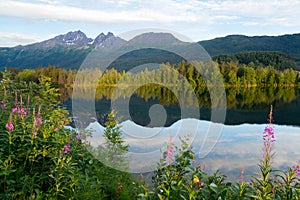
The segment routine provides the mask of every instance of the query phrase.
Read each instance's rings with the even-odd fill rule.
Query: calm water
[[[150,128],[137,125],[130,121],[125,121],[120,124],[125,140],[130,146],[128,160],[131,172],[145,172],[152,171],[155,167],[160,158],[161,154],[160,149],[166,149],[166,145],[169,141],[171,131],[172,133],[172,142],[179,145],[179,137],[183,137],[189,135],[193,149],[196,153],[196,164],[199,162],[204,170],[211,174],[218,169],[227,175],[229,180],[235,181],[239,178],[241,170],[245,168],[245,178],[248,179],[258,171],[258,163],[262,156],[261,150],[263,145],[262,133],[266,124],[256,125],[252,124],[234,125],[223,125],[217,135],[214,131],[214,124],[207,121],[191,119],[183,119],[175,123],[169,127],[163,127]],[[300,140],[299,133],[300,129],[296,127],[279,125],[274,126],[277,141],[274,149],[276,152],[273,165],[275,169],[287,169],[288,166],[292,166],[296,164],[300,156],[300,147],[299,149]],[[104,139],[102,135],[104,128],[99,123],[95,122],[89,125],[88,129],[92,130],[93,136],[89,140],[93,146],[103,145]],[[212,128],[211,132],[206,130]]]
[[[237,180],[243,167],[247,178],[258,170],[257,164],[261,158],[262,140],[262,133],[267,122],[270,105],[273,105],[275,130],[277,141],[275,145],[276,156],[274,162],[274,168],[285,169],[289,166],[295,165],[300,157],[300,97],[298,88],[235,88],[226,90],[227,100],[227,111],[224,125],[211,122],[211,112],[209,95],[206,90],[198,93],[198,102],[189,102],[188,95],[185,103],[180,107],[177,98],[172,94],[171,89],[159,87],[155,89],[151,88],[141,88],[133,92],[123,91],[119,98],[111,99],[112,88],[104,89],[95,97],[95,102],[85,98],[84,89],[81,96],[75,98],[81,101],[83,106],[94,102],[99,123],[91,118],[91,113],[86,112],[85,107],[80,108],[83,125],[93,129],[93,135],[90,141],[94,146],[102,145],[103,141],[102,133],[104,129],[102,125],[105,117],[105,113],[109,112],[112,103],[117,101],[125,104],[118,111],[118,116],[125,141],[130,145],[129,158],[131,172],[145,172],[153,170],[160,157],[160,149],[165,148],[170,136],[171,131],[173,135],[173,142],[179,144],[178,136],[192,135],[191,143],[197,155],[197,161],[209,172],[219,169],[228,176],[230,180]],[[182,113],[199,108],[200,115],[196,117],[182,117]],[[71,109],[71,98],[64,102],[68,109]],[[126,111],[125,107],[129,107],[129,116]]]
[[[131,91],[122,91],[118,99],[111,99],[113,88],[104,88],[96,97],[93,101],[85,98],[85,91],[83,90],[79,98],[75,97],[78,101],[82,102],[82,113],[84,116],[85,110],[85,104],[95,103],[95,107],[98,117],[109,112],[113,103],[117,102],[122,105],[117,109],[118,115],[118,119],[120,122],[128,120],[134,121],[138,125],[154,127],[169,126],[183,118],[198,118],[196,119],[211,121],[211,105],[209,93],[203,90],[198,96],[198,102],[189,102],[191,98],[187,96],[184,101],[183,106],[180,106],[176,97],[172,93],[171,89],[158,87],[153,89],[146,87],[133,92]],[[273,107],[274,123],[280,125],[287,125],[300,126],[300,89],[296,88],[254,88],[236,88],[226,89],[227,100],[226,115],[224,124],[229,125],[237,125],[246,123],[255,124],[262,124],[267,122],[268,114],[271,104]],[[72,99],[70,98],[71,90],[68,97],[66,91],[62,91],[64,95],[65,103],[67,109],[71,110]],[[183,116],[183,114],[190,110],[194,111],[199,108],[199,116]],[[151,119],[152,114],[161,117],[165,117],[165,120],[159,120]],[[154,105],[161,105],[160,108],[152,109]],[[86,111],[87,118],[90,113]],[[126,113],[128,107],[129,114]]]

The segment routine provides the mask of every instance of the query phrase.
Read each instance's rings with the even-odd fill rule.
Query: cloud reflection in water
[[[130,168],[134,171],[139,168],[153,168],[159,160],[161,153],[160,149],[166,150],[166,145],[169,140],[170,131],[174,135],[173,142],[178,145],[180,144],[178,136],[183,137],[194,130],[193,125],[199,124],[197,135],[192,142],[193,149],[201,150],[197,155],[209,153],[206,157],[197,160],[205,169],[209,173],[219,169],[223,173],[227,175],[229,180],[237,180],[243,167],[245,168],[245,177],[252,175],[258,170],[257,164],[262,156],[262,148],[263,144],[262,135],[265,124],[245,124],[233,126],[224,124],[220,138],[207,137],[204,143],[217,143],[211,151],[205,153],[206,149],[200,149],[204,140],[205,134],[208,128],[213,123],[207,121],[192,119],[183,119],[173,124],[172,126],[163,128],[159,127],[152,128],[139,126],[130,121],[125,121],[120,124],[125,140],[130,146],[128,157]],[[287,169],[288,166],[292,166],[296,164],[300,158],[300,128],[291,126],[274,125],[275,133],[277,140],[275,144],[276,155],[274,159],[274,168]],[[92,138],[89,138],[91,145],[96,146],[104,144],[104,139],[102,135],[104,128],[96,122],[90,124],[88,128],[92,131]],[[131,154],[141,154],[143,159],[131,160]],[[183,121],[185,126],[181,128],[181,133],[176,132]],[[134,137],[130,137],[140,135],[140,138]]]

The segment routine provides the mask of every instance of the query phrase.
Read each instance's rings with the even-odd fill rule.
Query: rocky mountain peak
[[[99,34],[95,39],[93,43],[94,45],[99,46],[104,42],[102,41],[104,41],[110,37],[115,36],[113,34],[109,32],[106,36],[103,32]]]
[[[94,46],[102,47],[107,48],[111,48],[118,47],[126,43],[126,41],[118,37],[114,36],[114,34],[110,32],[108,32],[106,36],[104,33],[100,33],[95,39],[93,43]]]
[[[66,45],[87,46],[86,45],[90,44],[93,40],[93,39],[87,37],[82,31],[78,30],[79,31],[69,32],[66,34],[57,36],[54,38],[53,39],[55,42]]]

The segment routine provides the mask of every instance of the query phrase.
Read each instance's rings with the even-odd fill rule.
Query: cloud
[[[259,25],[263,26],[268,25],[274,25],[289,26],[293,23],[295,27],[299,25],[299,21],[297,19],[299,18],[300,2],[298,1],[287,0],[283,1],[275,1],[271,0],[257,1],[248,0],[242,1],[237,1],[228,0],[218,3],[214,3],[210,4],[211,12],[217,13],[217,15],[221,15],[228,16],[231,14],[230,13],[240,17],[240,23],[246,25]],[[249,19],[254,19],[254,21],[249,22]]]
[[[112,31],[115,33],[144,28],[156,28],[173,30],[182,33],[196,41],[224,36],[229,34],[264,35],[275,35],[299,32],[300,19],[300,1],[285,0],[281,1],[267,0],[256,1],[248,0],[239,1],[233,0],[226,0],[222,1],[216,0],[166,0],[146,1],[142,2],[138,0],[28,0],[6,0],[0,2],[0,19],[5,19],[2,25],[6,31],[20,33],[17,27],[21,23],[28,20],[32,22],[27,28],[42,33],[41,38],[48,39],[49,34],[53,35],[79,28],[88,31],[93,30],[95,35],[98,30],[98,24],[107,31]],[[4,26],[6,19],[17,19],[19,23],[14,24],[10,24],[11,30]],[[41,29],[45,30],[44,27],[49,27],[47,38]],[[7,42],[1,41],[0,46],[7,46]],[[18,43],[15,41],[12,45],[23,44],[27,44],[27,42]],[[31,38],[30,34],[27,38]]]
[[[32,19],[60,20],[70,22],[78,22],[101,23],[125,23],[148,22],[157,22],[168,23],[174,21],[183,21],[187,20],[178,15],[178,16],[173,15],[169,15],[165,13],[146,8],[140,8],[137,10],[124,10],[120,9],[118,10],[114,9],[110,10],[106,9],[104,10],[99,9],[85,8],[81,8],[73,6],[57,5],[46,3],[28,3],[17,1],[4,1],[0,3],[0,11],[1,15],[8,16],[20,17]]]
[[[36,36],[30,36],[16,33],[0,32],[0,44],[2,44],[2,46],[7,46],[7,47],[11,46],[15,46],[20,44],[29,43],[33,43],[38,41],[40,39]]]
[[[108,0],[99,1],[91,0],[82,1],[82,0],[76,2],[67,0],[61,1],[40,0],[37,2],[23,2],[14,0],[0,1],[0,15],[11,16],[35,19],[58,20],[69,22],[107,23],[113,23],[117,24],[124,23],[141,23],[145,22],[162,23],[198,23],[202,25],[234,23],[248,26],[261,25],[272,25],[277,24],[283,26],[299,25],[298,18],[299,18],[300,2],[288,0],[282,1],[265,0],[263,1],[249,1],[251,0],[239,1],[228,0],[222,1],[207,1],[191,0],[183,1],[163,0],[142,2],[135,0],[124,0],[120,1]]]

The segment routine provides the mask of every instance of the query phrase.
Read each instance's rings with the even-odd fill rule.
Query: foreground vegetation
[[[115,159],[115,154],[123,156],[129,148],[123,141],[120,132],[112,114],[109,114],[104,135],[106,139],[105,145],[96,149],[92,148],[86,140],[88,133],[82,130],[70,130],[63,127],[70,122],[67,111],[59,107],[57,88],[52,87],[50,78],[42,77],[38,79],[39,85],[35,82],[15,82],[10,79],[11,75],[4,73],[1,84],[0,143],[0,199],[158,199],[162,200],[179,199],[300,199],[300,168],[299,164],[285,170],[276,171],[271,168],[274,155],[273,147],[276,143],[272,120],[272,107],[269,116],[269,122],[262,135],[263,155],[258,165],[258,174],[249,182],[244,181],[243,176],[236,183],[228,182],[226,176],[217,171],[212,175],[208,175],[195,160],[195,155],[189,143],[187,138],[182,138],[182,143],[180,147],[173,146],[171,138],[166,152],[164,152],[155,172],[151,183],[141,180],[136,180],[128,173],[118,171],[105,165],[93,156],[95,150],[108,159]]]
[[[18,84],[10,80],[6,73],[1,82],[1,100],[2,98],[0,118],[1,123],[0,142],[0,199],[110,199],[114,198],[129,199],[134,196],[136,188],[133,180],[129,174],[118,171],[105,166],[92,156],[89,150],[90,146],[86,143],[85,138],[88,133],[68,130],[63,127],[71,121],[67,116],[67,111],[58,106],[57,95],[57,89],[51,87],[50,78],[41,78],[38,85],[33,82]]]

